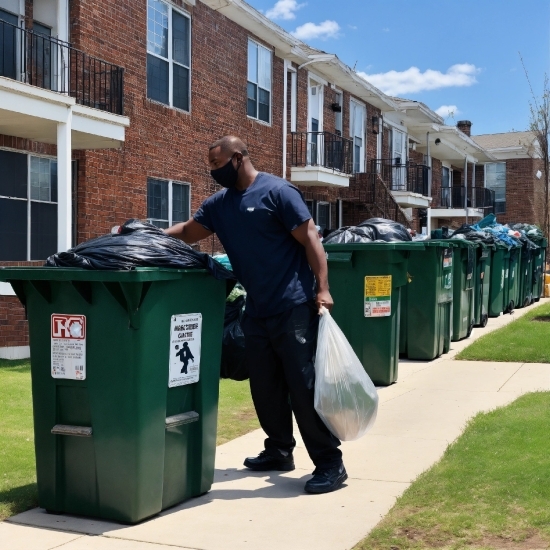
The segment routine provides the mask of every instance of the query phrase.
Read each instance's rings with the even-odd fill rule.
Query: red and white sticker
[[[86,317],[82,315],[51,314],[51,373],[53,378],[79,380],[84,380],[86,377]]]

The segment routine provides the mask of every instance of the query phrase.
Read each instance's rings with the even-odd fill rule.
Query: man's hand
[[[330,293],[328,290],[324,290],[318,292],[316,296],[316,304],[320,312],[322,305],[330,312],[334,304]]]

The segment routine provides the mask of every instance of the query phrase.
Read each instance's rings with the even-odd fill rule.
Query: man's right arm
[[[194,243],[204,239],[212,235],[214,233],[208,230],[192,218],[185,222],[177,224],[164,230],[166,234],[179,239],[188,244]]]

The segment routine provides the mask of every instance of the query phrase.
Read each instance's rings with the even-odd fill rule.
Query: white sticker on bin
[[[51,374],[53,378],[63,379],[82,380],[86,380],[86,317],[82,315],[51,314]]]
[[[196,313],[194,314],[188,314],[174,315],[171,317],[169,378],[168,387],[170,388],[199,382],[200,370],[201,344],[202,320],[202,314]]]

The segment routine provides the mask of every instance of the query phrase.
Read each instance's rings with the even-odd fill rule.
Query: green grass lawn
[[[36,505],[35,465],[31,391],[30,368],[29,363],[25,361],[6,361],[0,359],[0,515],[0,520]]]
[[[543,304],[504,327],[500,329],[481,337],[457,355],[456,359],[463,360],[496,361],[550,363],[550,304]],[[545,320],[533,320],[538,317]]]
[[[0,521],[8,517],[37,505],[32,409],[30,367],[29,361],[8,361],[0,360]],[[237,382],[221,379],[217,443],[221,444],[259,427],[250,394],[248,382]]]
[[[510,405],[488,413],[479,414],[470,422],[463,435],[449,447],[440,462],[419,477],[398,500],[390,512],[365,540],[356,546],[356,550],[413,550],[437,548],[441,550],[474,549],[534,549],[547,548],[550,540],[550,392],[525,395]]]

